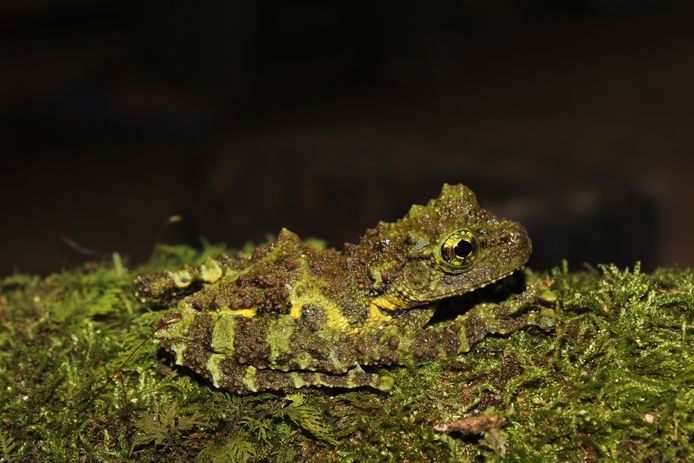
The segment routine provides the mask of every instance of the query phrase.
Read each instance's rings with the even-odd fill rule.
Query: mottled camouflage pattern
[[[436,301],[475,290],[507,275],[522,266],[530,255],[530,241],[524,228],[516,222],[498,218],[480,207],[473,192],[463,185],[444,185],[441,195],[426,206],[414,205],[405,217],[393,223],[381,223],[366,232],[357,245],[345,244],[342,253],[334,249],[315,250],[285,228],[266,248],[257,249],[252,256],[220,257],[198,266],[188,266],[177,271],[157,273],[138,278],[138,294],[143,300],[175,306],[163,318],[154,338],[176,356],[176,363],[189,367],[212,381],[215,386],[239,392],[298,388],[304,386],[351,387],[368,386],[388,391],[393,379],[362,371],[361,365],[413,364],[424,359],[447,358],[466,351],[489,332],[506,333],[530,324],[550,325],[549,319],[533,312],[512,316],[531,297],[526,294],[504,304],[483,304],[447,323],[427,327]],[[477,240],[474,263],[463,272],[452,272],[442,264],[439,250],[446,237],[460,229],[470,230]]]

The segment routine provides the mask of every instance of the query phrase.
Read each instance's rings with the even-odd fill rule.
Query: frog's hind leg
[[[283,371],[257,368],[249,365],[242,365],[221,357],[215,363],[214,354],[207,366],[210,378],[216,387],[242,393],[273,390],[289,390],[309,386],[318,386],[334,388],[345,388],[370,387],[384,391],[390,390],[393,385],[393,377],[364,372],[358,365],[342,375],[303,371]]]
[[[186,265],[177,270],[171,271],[162,271],[140,276],[136,278],[137,295],[141,300],[163,304],[172,299],[180,297],[203,285],[215,283],[231,271],[231,259],[221,255],[218,259],[207,258],[201,265]]]

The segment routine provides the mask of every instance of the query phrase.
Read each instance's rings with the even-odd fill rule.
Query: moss
[[[0,281],[0,461],[22,462],[45,461],[211,461],[495,461],[688,461],[694,453],[694,365],[692,351],[694,271],[672,268],[645,274],[637,268],[621,270],[609,265],[569,273],[565,265],[543,275],[528,271],[527,278],[548,280],[556,297],[557,329],[549,334],[532,329],[484,340],[452,364],[428,363],[412,369],[403,367],[376,370],[395,379],[393,391],[304,389],[288,394],[255,394],[240,396],[218,390],[186,370],[177,367],[148,340],[162,315],[136,301],[131,281],[140,273],[204,260],[224,248],[207,244],[201,252],[182,246],[162,246],[148,267],[125,268],[119,258],[42,278],[18,273]],[[437,433],[434,425],[478,415],[503,416],[507,424],[468,435]]]

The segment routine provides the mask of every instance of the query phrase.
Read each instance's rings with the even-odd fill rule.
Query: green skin
[[[190,368],[213,382],[214,386],[241,393],[265,390],[287,390],[307,386],[351,388],[368,386],[387,391],[393,386],[393,378],[363,371],[361,365],[411,365],[430,359],[452,359],[491,333],[506,334],[530,325],[552,329],[551,311],[521,310],[539,301],[535,287],[501,304],[481,304],[450,321],[427,326],[438,301],[473,291],[506,276],[525,264],[532,248],[524,226],[506,219],[500,219],[480,207],[473,192],[463,185],[444,185],[441,195],[424,206],[414,205],[406,216],[394,223],[381,223],[366,232],[357,244],[345,244],[342,253],[334,249],[316,250],[285,229],[265,248],[257,249],[252,256],[221,257],[198,266],[188,266],[175,272],[160,272],[137,278],[138,294],[141,300],[172,307],[163,317],[154,339],[176,356],[176,363]]]

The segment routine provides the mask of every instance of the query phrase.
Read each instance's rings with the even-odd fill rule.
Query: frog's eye
[[[470,230],[462,229],[454,232],[447,236],[443,241],[441,245],[437,256],[445,271],[456,273],[464,272],[472,266],[476,259],[478,252],[479,244],[474,234]]]

